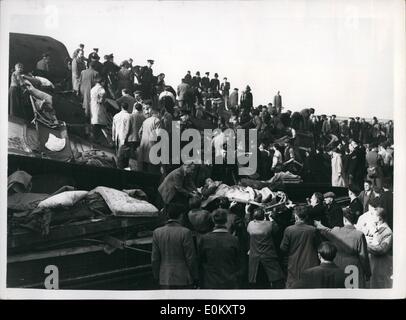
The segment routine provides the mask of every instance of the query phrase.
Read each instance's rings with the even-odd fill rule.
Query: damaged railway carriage
[[[104,142],[90,143],[86,137],[87,121],[79,98],[71,91],[65,89],[66,76],[65,59],[70,56],[63,44],[49,37],[11,33],[10,38],[10,72],[17,61],[23,63],[26,73],[34,69],[36,61],[44,51],[50,53],[53,61],[49,76],[54,88],[47,88],[34,80],[25,93],[24,110],[22,117],[9,117],[8,130],[8,222],[7,245],[8,249],[7,286],[23,288],[47,288],[51,273],[58,276],[57,287],[61,289],[153,289],[150,250],[153,230],[165,222],[157,197],[157,190],[161,180],[160,175],[117,169],[115,153],[108,140],[112,133],[107,128]],[[243,176],[237,186],[218,185],[203,203],[209,211],[218,205],[217,200],[223,198],[241,203],[251,203],[263,206],[268,213],[284,227],[292,223],[292,214],[286,205],[290,199],[295,203],[304,203],[313,192],[334,191],[341,206],[349,204],[345,188],[333,188],[327,183],[305,183],[296,175],[279,175],[267,181],[258,181]],[[211,170],[202,166],[197,166],[195,181],[201,187]],[[111,120],[117,110],[110,103],[106,107]],[[263,203],[256,203],[259,193]]]
[[[89,142],[85,135],[87,122],[80,100],[73,92],[65,89],[67,73],[65,59],[70,56],[64,44],[50,37],[10,33],[10,75],[16,62],[24,64],[24,73],[32,72],[44,51],[52,55],[49,77],[54,87],[45,87],[32,76],[23,97],[23,111],[20,116],[9,116],[8,127],[8,248],[7,287],[45,288],[46,269],[52,266],[57,268],[59,288],[95,289],[148,288],[151,284],[150,252],[152,231],[162,223],[158,210],[152,203],[159,183],[160,176],[116,169],[115,153],[108,140],[111,133],[108,129],[104,140],[97,144]],[[107,105],[110,123],[116,110]]]

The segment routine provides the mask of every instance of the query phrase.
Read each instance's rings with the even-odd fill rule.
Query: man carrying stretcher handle
[[[188,203],[190,197],[197,195],[197,190],[195,184],[194,184],[192,175],[195,167],[194,163],[186,163],[169,173],[159,187],[158,190],[162,198],[165,208],[169,204],[175,204],[181,205],[187,207]]]

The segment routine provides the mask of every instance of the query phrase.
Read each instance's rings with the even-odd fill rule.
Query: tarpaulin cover
[[[41,201],[49,197],[49,194],[37,193],[16,193],[8,197],[7,202],[7,208],[12,210],[21,211],[31,210],[36,208]]]
[[[38,208],[45,208],[66,207],[70,207],[72,206],[85,197],[88,193],[88,191],[81,191],[78,190],[74,191],[66,191],[50,197],[42,201],[38,204]]]
[[[130,197],[127,193],[114,189],[106,187],[98,187],[89,192],[90,194],[95,193],[99,193],[107,204],[111,211],[113,215],[117,216],[138,217],[153,217],[158,215],[158,209],[153,205],[146,201],[137,199]]]
[[[13,173],[9,176],[8,177],[8,192],[11,188],[12,189],[16,192],[28,192],[31,187],[31,182],[32,176],[26,172],[24,171],[18,170]]]
[[[51,151],[55,151],[59,152],[60,151],[65,147],[66,143],[66,139],[64,138],[58,138],[53,135],[54,134],[49,134],[49,138],[45,145],[46,148]]]
[[[50,158],[61,161],[68,161],[73,158],[73,154],[70,145],[69,137],[65,126],[58,128],[54,129],[50,128],[39,122],[37,124],[39,140],[42,154],[43,153]],[[51,151],[46,148],[45,145],[48,140],[50,134],[52,134],[58,138],[66,139],[65,147],[60,151]]]

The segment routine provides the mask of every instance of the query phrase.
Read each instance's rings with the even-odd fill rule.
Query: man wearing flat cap
[[[322,221],[322,224],[330,228],[339,227],[343,227],[343,213],[341,208],[335,201],[336,195],[332,192],[328,192],[324,194],[325,214],[325,221]]]

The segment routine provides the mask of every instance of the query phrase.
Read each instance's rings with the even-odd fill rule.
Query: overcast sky
[[[306,107],[315,107],[317,113],[370,117],[393,118],[394,88],[394,52],[395,48],[394,21],[397,14],[396,1],[379,0],[345,1],[226,1],[222,2],[162,1],[14,1],[6,5],[8,21],[9,31],[51,36],[65,44],[70,54],[81,43],[85,43],[85,54],[89,54],[92,47],[99,47],[101,55],[114,53],[116,62],[132,57],[137,65],[145,65],[148,58],[155,59],[154,73],[165,72],[167,84],[176,87],[187,70],[204,72],[219,73],[221,79],[227,75],[232,87],[244,88],[247,84],[251,86],[254,98],[254,105],[265,104],[273,100],[276,91],[280,89],[285,107],[294,111]]]

